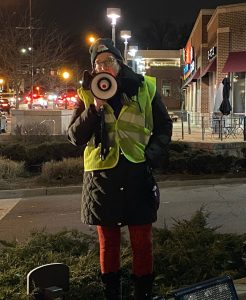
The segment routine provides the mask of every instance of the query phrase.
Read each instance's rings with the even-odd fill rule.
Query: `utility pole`
[[[34,29],[32,26],[32,0],[29,0],[29,27],[16,27],[16,29],[27,30],[29,30],[29,44],[30,44],[28,48],[30,55],[30,76],[31,94],[31,98],[30,102],[31,102],[29,106],[30,110],[32,108],[33,100],[33,87],[34,79],[33,81],[34,73],[33,68],[34,70],[33,63],[33,37],[32,30]]]
[[[30,46],[30,62],[31,80],[31,98],[30,109],[32,109],[33,101],[33,69],[33,44],[32,27],[32,0],[29,0],[29,28]]]

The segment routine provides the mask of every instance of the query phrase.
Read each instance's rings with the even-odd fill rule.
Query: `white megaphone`
[[[102,100],[108,100],[112,98],[116,93],[118,88],[117,82],[114,76],[108,73],[104,72],[96,74],[92,79],[90,85],[90,89],[95,98]]]

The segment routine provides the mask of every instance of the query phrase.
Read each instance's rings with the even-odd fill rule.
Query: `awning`
[[[187,80],[183,85],[182,88],[191,83],[192,81],[196,81],[200,76],[200,66]]]
[[[230,52],[227,60],[223,69],[222,70],[223,73],[236,72],[246,72],[246,52]]]
[[[194,81],[198,79],[199,79],[200,75],[200,68],[198,68],[194,75],[192,79],[192,81]]]
[[[210,62],[208,62],[210,63],[206,66],[201,75],[201,77],[203,77],[209,72],[215,72],[216,70],[216,66],[217,68],[216,63],[216,58],[215,58]]]

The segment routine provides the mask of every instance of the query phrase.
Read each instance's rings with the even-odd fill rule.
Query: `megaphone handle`
[[[101,160],[105,160],[107,153],[108,155],[107,140],[107,135],[105,125],[105,117],[104,108],[105,107],[101,106],[99,111],[101,119],[100,129],[101,141],[101,145],[100,156]]]

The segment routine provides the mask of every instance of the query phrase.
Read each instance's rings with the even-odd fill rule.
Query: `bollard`
[[[190,114],[187,115],[188,119],[188,134],[191,134],[191,130],[190,119]]]
[[[184,130],[183,117],[183,111],[181,115],[181,119],[182,133],[182,141],[184,138]]]
[[[201,122],[202,122],[201,126],[202,124],[202,140],[204,140],[205,133],[204,120],[204,116],[202,116]]]
[[[246,117],[244,117],[244,127],[243,125],[244,128],[243,133],[244,137],[244,141],[246,141]]]

